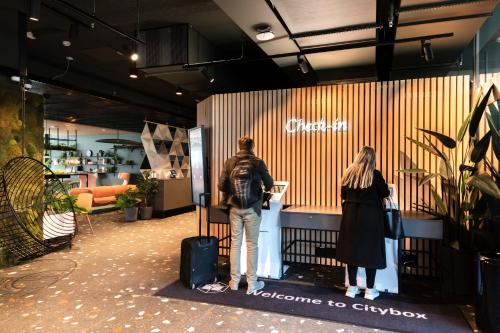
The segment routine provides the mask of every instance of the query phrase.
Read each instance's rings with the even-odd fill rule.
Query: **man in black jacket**
[[[232,290],[237,290],[241,278],[240,265],[240,260],[243,231],[245,231],[247,247],[247,269],[246,273],[248,286],[247,293],[264,288],[264,281],[257,281],[258,249],[258,239],[261,220],[262,198],[262,182],[266,191],[272,190],[273,181],[265,163],[253,154],[254,142],[251,138],[245,136],[239,139],[239,152],[226,161],[219,180],[218,188],[224,195],[230,208],[231,239],[230,261],[231,269],[231,280],[228,284]]]

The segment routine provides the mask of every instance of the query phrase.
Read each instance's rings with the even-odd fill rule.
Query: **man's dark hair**
[[[250,151],[254,148],[254,143],[253,139],[247,136],[244,136],[240,138],[238,142],[240,151],[241,150],[245,150]]]

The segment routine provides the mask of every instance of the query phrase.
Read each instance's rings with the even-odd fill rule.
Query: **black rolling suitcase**
[[[193,289],[203,285],[217,281],[218,249],[218,240],[215,236],[210,237],[210,228],[208,222],[210,219],[210,209],[207,209],[207,236],[201,236],[201,211],[202,207],[201,203],[201,199],[203,195],[205,196],[205,200],[208,204],[210,202],[208,193],[200,194],[199,234],[199,236],[182,239],[181,247],[180,279],[185,287]]]

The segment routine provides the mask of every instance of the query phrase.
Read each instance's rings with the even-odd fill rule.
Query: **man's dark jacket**
[[[240,208],[232,199],[230,175],[239,160],[248,159],[252,160],[260,176],[266,191],[270,191],[273,186],[273,179],[270,174],[264,161],[254,155],[252,151],[240,150],[236,155],[226,160],[223,170],[219,179],[218,189],[227,196],[227,204],[228,204],[234,207]],[[259,200],[250,206],[252,207],[259,216],[261,215],[262,204],[262,200]],[[259,188],[261,192],[263,191]]]

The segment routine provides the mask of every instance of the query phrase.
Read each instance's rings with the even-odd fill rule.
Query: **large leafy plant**
[[[411,142],[439,159],[439,167],[437,171],[421,168],[400,170],[401,172],[420,175],[419,186],[429,184],[431,192],[435,205],[423,201],[416,204],[417,209],[421,210],[445,220],[445,241],[450,245],[458,249],[475,249],[479,246],[475,238],[479,231],[488,229],[492,223],[500,224],[499,208],[500,204],[500,176],[494,162],[487,157],[487,152],[491,146],[497,160],[500,159],[500,112],[499,107],[500,93],[496,86],[492,84],[486,89],[482,88],[478,94],[472,110],[462,124],[455,138],[427,129],[417,129],[423,134],[424,142],[413,138],[406,138]],[[479,139],[479,126],[484,115],[486,115],[489,130]],[[442,150],[434,144],[432,138],[437,139],[443,146]],[[440,186],[432,186],[432,179],[437,179]],[[467,131],[469,135],[466,140]]]
[[[143,178],[139,180],[137,186],[137,190],[144,200],[144,207],[150,207],[152,201],[155,195],[158,191],[159,184],[158,180],[152,177],[150,171],[145,171],[143,174]]]
[[[140,202],[140,199],[138,198],[139,194],[137,190],[128,189],[128,190],[121,194],[119,194],[115,195],[115,196],[117,200],[115,205],[116,207],[121,209],[132,208],[137,207]]]

